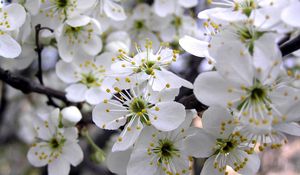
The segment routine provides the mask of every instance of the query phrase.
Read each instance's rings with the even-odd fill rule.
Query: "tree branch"
[[[300,49],[300,35],[298,35],[298,36],[287,42],[280,46],[280,49],[282,53],[282,56],[285,56],[292,53],[297,50]]]
[[[11,86],[21,91],[26,94],[34,92],[37,93],[46,95],[61,100],[67,104],[72,104],[66,98],[64,92],[53,89],[34,82],[29,79],[26,78],[16,74],[12,73],[1,68],[0,69],[0,79]]]

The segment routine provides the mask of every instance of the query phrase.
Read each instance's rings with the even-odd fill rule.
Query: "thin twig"
[[[43,46],[40,44],[39,39],[40,32],[43,30],[50,30],[48,31],[53,32],[53,30],[47,27],[41,27],[40,23],[35,26],[35,44],[36,46],[35,51],[37,52],[38,58],[38,70],[36,74],[36,76],[38,79],[41,85],[44,85],[43,77],[42,62],[42,54]],[[47,95],[48,100],[47,104],[55,107],[59,107],[55,101],[53,100],[51,96]]]

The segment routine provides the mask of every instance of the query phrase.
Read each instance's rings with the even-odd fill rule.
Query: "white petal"
[[[104,7],[103,7],[106,14],[109,18],[113,18],[112,19],[117,21],[124,20],[127,18],[125,13],[123,7],[112,1],[105,1],[104,3]]]
[[[67,83],[72,83],[76,82],[80,80],[80,77],[76,77],[75,75],[76,67],[73,63],[67,63],[63,61],[59,61],[56,65],[56,73],[58,77],[62,80]]]
[[[75,52],[76,50],[77,52],[78,48],[74,49],[75,46],[74,45],[69,43],[68,40],[68,38],[64,36],[60,36],[62,37],[57,38],[57,45],[60,57],[61,57],[63,61],[67,62],[71,62],[74,58]]]
[[[198,57],[206,57],[210,54],[208,52],[208,47],[209,43],[204,41],[199,40],[188,36],[185,36],[179,40],[179,43],[182,48],[186,51],[193,55],[197,56]]]
[[[209,133],[214,135],[219,138],[226,138],[232,133],[235,126],[234,124],[233,117],[226,108],[219,107],[215,106],[212,106],[208,108],[203,114],[202,121],[204,131],[205,130]],[[224,126],[225,127],[225,131],[222,131],[222,135],[220,132],[221,132],[221,126]],[[225,123],[225,126],[224,124],[222,125],[222,123]]]
[[[186,116],[185,109],[183,105],[176,102],[160,102],[162,103],[158,103],[149,111],[150,115],[150,117],[149,115],[152,125],[154,126],[158,129],[164,131],[168,131],[176,129],[184,120]]]
[[[183,86],[192,89],[193,87],[193,85],[188,81],[184,79],[169,71],[162,69],[161,71],[159,70],[154,70],[156,78],[153,79],[153,82],[152,86],[153,90],[158,91],[160,91],[168,86],[170,86],[167,88],[179,88]],[[152,81],[149,81],[150,86],[152,82]]]
[[[199,157],[204,158],[213,155],[214,151],[213,149],[216,143],[216,138],[212,135],[211,135],[204,130],[199,128],[191,128],[188,130],[193,130],[193,134],[187,136],[187,137],[184,141],[184,149],[187,154],[191,156],[193,156],[199,158]],[[190,132],[192,131],[188,131],[186,132]]]
[[[63,119],[63,124],[66,126],[73,126],[77,123],[82,119],[82,115],[78,108],[74,106],[70,106],[68,107],[67,107],[61,110],[61,112]]]
[[[22,5],[15,3],[13,3],[3,7],[2,11],[7,12],[7,14],[8,14],[6,19],[9,23],[10,27],[8,28],[4,27],[5,25],[0,26],[0,30],[1,29],[5,31],[10,31],[15,30],[21,27],[24,23],[26,18],[26,14],[25,10]]]
[[[14,58],[18,57],[21,53],[21,47],[18,42],[15,41],[10,35],[6,34],[0,34],[0,56],[2,56],[6,58]]]
[[[200,175],[224,175],[224,171],[223,173],[218,170],[219,169],[214,168],[214,161],[216,157],[217,156],[213,156],[211,157],[205,161],[205,162]]]
[[[64,128],[63,131],[63,135],[68,141],[73,142],[77,142],[76,140],[78,137],[78,129],[75,127],[66,127],[68,128]]]
[[[109,99],[113,96],[111,94],[106,92],[107,91],[103,91],[100,87],[94,87],[92,88],[88,89],[85,95],[85,98],[87,102],[93,105],[99,104],[101,102],[105,99]]]
[[[182,6],[186,8],[190,8],[196,6],[198,2],[198,0],[179,0],[178,3]]]
[[[227,45],[225,45],[216,50],[217,52],[213,56],[216,60],[216,67],[218,71],[223,76],[227,79],[231,80],[235,82],[241,83],[247,86],[252,85],[254,74],[254,69],[251,58],[250,54],[240,45],[231,43],[233,44]]]
[[[68,141],[64,147],[63,147],[62,151],[62,155],[71,165],[76,166],[83,161],[83,152],[81,148],[78,144],[79,143],[69,142],[68,144]]]
[[[294,27],[300,27],[300,22],[297,14],[299,13],[300,9],[300,3],[296,1],[297,2],[292,3],[287,7],[282,10],[281,17],[282,20],[289,25],[293,26]]]
[[[77,5],[76,7],[81,10],[87,10],[93,6],[95,5],[96,1],[97,0],[78,0],[76,1]]]
[[[32,0],[30,1],[26,1],[24,5],[24,6],[32,15],[36,15],[38,12],[41,4],[40,0]]]
[[[130,156],[132,152],[132,149],[127,149],[129,150],[117,152],[113,152],[109,153],[106,160],[108,169],[112,172],[121,175],[126,175],[127,166],[130,159]]]
[[[89,39],[88,38],[87,42],[82,42],[82,44],[81,45],[86,54],[91,55],[89,56],[94,56],[98,54],[102,49],[102,47],[103,47],[101,38],[98,36],[95,35],[93,36]]]
[[[109,52],[105,52],[103,53],[102,53],[98,56],[95,58],[95,63],[97,66],[101,66],[102,67],[107,69],[105,70],[110,70],[110,69],[112,62],[112,58],[116,55],[114,54]]]
[[[172,89],[167,89],[160,91],[153,91],[152,88],[149,88],[148,93],[150,94],[149,97],[148,101],[153,104],[164,101],[174,101],[176,96],[179,94],[179,89],[174,88]]]
[[[175,27],[171,26],[165,29],[160,32],[160,36],[164,42],[171,42],[173,41],[175,36],[176,36],[176,31]]]
[[[114,145],[113,144],[112,150],[113,152],[118,151],[122,151],[126,150],[134,144],[139,136],[143,128],[143,125],[140,120],[138,116],[134,119],[135,120],[128,123],[121,133],[118,139]]]
[[[48,146],[44,146],[49,144],[45,142],[41,142],[30,148],[27,154],[27,158],[30,163],[34,166],[36,167],[40,167],[44,166],[48,164],[48,159],[39,159],[39,157],[41,154],[43,152],[48,155],[50,155],[51,151],[51,150]]]
[[[229,100],[230,101],[240,98],[243,94],[236,92],[228,92],[228,89],[235,88],[239,89],[241,85],[238,85],[232,82],[228,81],[227,81],[216,72],[204,72],[199,75],[196,79],[194,85],[194,93],[197,99],[201,102],[209,106],[214,105],[220,105],[224,107],[226,107]]]
[[[152,162],[153,157],[148,155],[147,151],[147,147],[141,147],[134,149],[134,150],[130,158],[130,160],[127,167],[127,175],[135,175],[139,174],[148,175],[154,175],[157,169],[157,167],[155,163],[152,165],[150,165],[151,160]]]
[[[169,14],[173,13],[175,10],[176,1],[175,3],[174,0],[155,0],[154,4],[153,7],[154,5],[154,10],[157,15],[163,17],[167,16]]]
[[[77,16],[76,16],[72,18],[68,18],[66,21],[67,24],[73,27],[78,27],[87,25],[91,20],[91,18],[87,16],[83,15],[79,15]]]
[[[96,106],[93,110],[92,117],[93,115],[93,120],[96,125],[101,128],[110,129],[117,129],[121,126],[125,124],[126,120],[126,118],[122,117],[128,114],[128,113],[124,107],[120,107],[123,105],[118,101],[114,100],[110,100],[109,103],[101,103]],[[117,105],[112,105],[115,104]],[[125,111],[120,111],[123,110]]]
[[[255,154],[247,155],[248,161],[245,166],[245,167],[241,169],[238,171],[240,174],[247,175],[252,175],[257,173],[260,167],[260,159],[258,155],[254,153]]]
[[[67,99],[71,100],[69,101],[77,102],[81,102],[85,100],[85,94],[87,90],[87,87],[85,85],[81,84],[74,84],[72,85],[71,85],[65,89],[66,93],[67,93],[66,95]]]
[[[297,122],[293,122],[291,123],[285,123],[279,124],[275,126],[274,125],[274,129],[288,134],[296,136],[300,136],[300,128],[299,124],[295,123]]]
[[[70,171],[70,164],[66,161],[60,157],[56,159],[53,162],[48,165],[48,175],[68,175]]]

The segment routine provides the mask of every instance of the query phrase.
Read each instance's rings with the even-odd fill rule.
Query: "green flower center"
[[[89,87],[99,86],[98,82],[97,82],[98,80],[91,72],[87,74],[82,74],[82,78],[80,82],[83,84],[84,84]]]
[[[65,139],[58,140],[57,138],[52,138],[49,142],[49,144],[50,148],[55,149],[61,148],[64,144],[65,143]]]
[[[175,16],[174,20],[170,23],[173,25],[177,28],[179,28],[182,24],[182,20],[179,16]]]
[[[137,20],[136,22],[135,20],[134,27],[139,30],[145,27],[144,21],[142,20]]]
[[[257,6],[254,0],[244,0],[244,1],[237,3],[236,1],[234,9],[236,11],[241,9],[243,13],[244,14],[248,17],[250,17],[251,14],[253,10],[257,8]]]
[[[135,98],[135,100],[134,98],[130,105],[130,110],[134,113],[138,114],[142,113],[146,113],[145,112],[147,106],[146,103],[143,99],[139,98]]]
[[[243,28],[239,30],[238,33],[239,36],[241,41],[246,44],[250,53],[253,54],[254,50],[254,42],[260,38],[264,33],[264,32],[255,31],[255,30],[247,28]]]
[[[217,144],[216,142],[217,147],[217,151],[215,152],[220,153],[226,154],[229,153],[237,147],[237,145],[238,145],[236,140],[232,139],[233,140],[223,139],[217,139]]]
[[[160,163],[164,162],[168,162],[174,156],[179,155],[179,151],[175,146],[173,142],[167,139],[162,140],[161,138],[158,143],[158,146],[152,149],[153,152],[159,157],[158,162]]]
[[[260,101],[260,100],[265,98],[267,93],[266,94],[266,90],[261,87],[254,87],[250,92],[250,97],[252,100],[256,100]]]
[[[56,4],[59,8],[63,8],[67,6],[69,2],[67,1],[69,0],[56,0],[55,4],[56,2]]]

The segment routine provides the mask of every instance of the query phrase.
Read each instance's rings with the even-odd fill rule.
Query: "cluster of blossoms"
[[[29,162],[36,167],[48,166],[48,175],[69,175],[70,165],[77,166],[83,161],[83,152],[78,143],[80,136],[86,136],[95,151],[102,152],[87,133],[87,127],[81,127],[86,122],[81,113],[90,109],[92,124],[104,130],[116,130],[118,134],[107,158],[107,166],[113,173],[132,175],[140,174],[149,175],[187,175],[193,172],[193,157],[206,159],[200,175],[217,175],[228,174],[229,167],[240,174],[253,175],[259,170],[260,164],[259,153],[267,148],[276,149],[287,143],[285,134],[300,135],[300,93],[300,70],[290,70],[285,66],[283,56],[279,48],[279,41],[286,36],[294,37],[299,34],[300,22],[295,15],[300,9],[300,2],[296,0],[210,0],[206,3],[214,6],[198,13],[199,26],[194,16],[189,13],[190,8],[197,7],[198,0],[155,0],[152,5],[144,3],[122,2],[118,0],[14,0],[0,5],[0,67],[9,70],[32,68],[38,62],[43,69],[55,69],[55,73],[65,92],[66,101],[73,106],[52,109],[46,114],[40,114],[31,124],[35,140],[27,154]],[[171,66],[178,63],[181,55],[180,46],[189,53],[198,57],[205,57],[213,69],[199,74],[193,84],[170,71]],[[175,100],[182,87],[194,92],[195,97],[209,108],[201,114],[202,128],[194,126],[193,119],[199,117],[195,109],[186,109],[184,105]],[[41,63],[41,56],[50,66]],[[300,57],[300,53],[294,52],[295,57]]]

